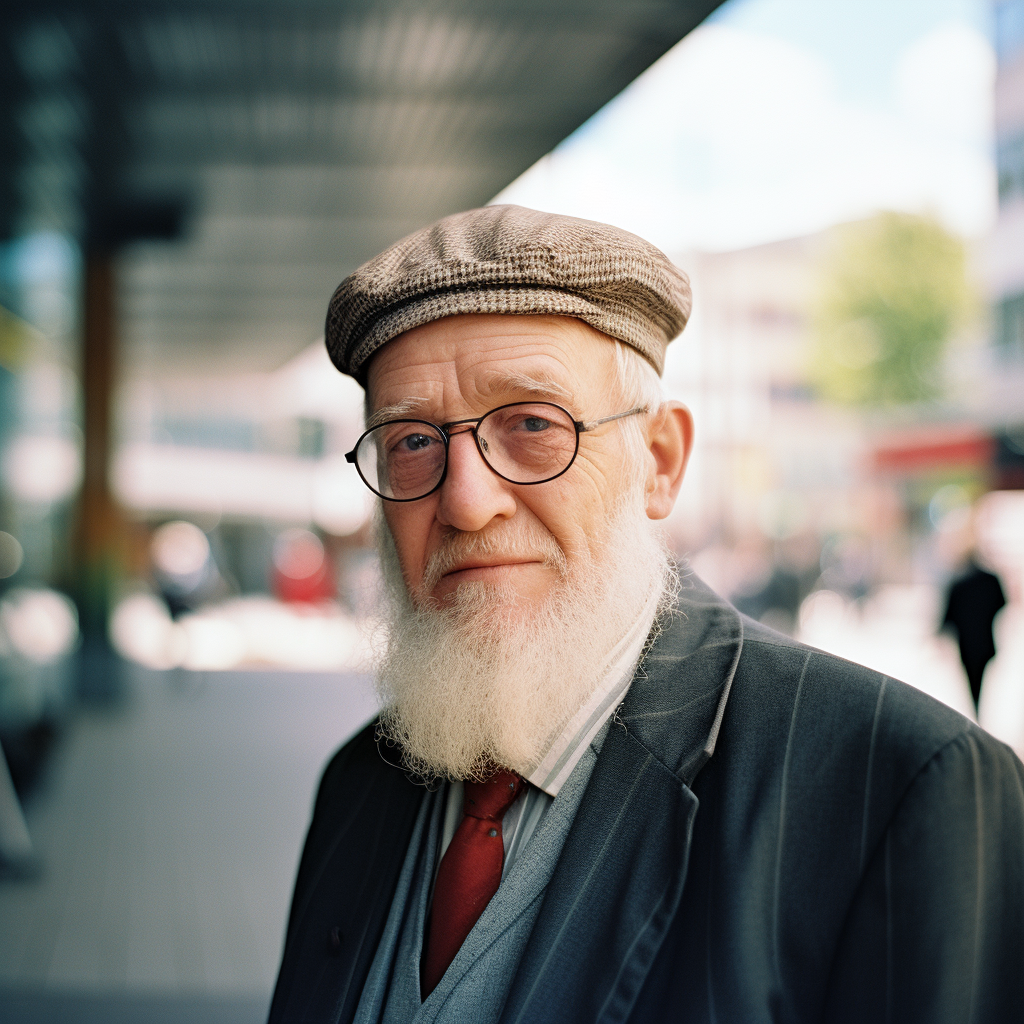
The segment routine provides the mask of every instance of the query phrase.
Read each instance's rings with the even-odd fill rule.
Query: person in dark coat
[[[980,566],[972,554],[964,571],[952,580],[948,588],[942,626],[955,632],[958,642],[961,660],[966,672],[976,712],[979,706],[983,674],[988,663],[996,654],[993,630],[994,617],[1006,605],[1005,596],[998,577]]]
[[[323,774],[296,880],[270,1022],[580,1024],[768,1024],[954,1024],[1014,1021],[1024,1001],[1024,768],[1010,750],[954,711],[900,682],[805,646],[746,617],[668,557],[654,527],[673,508],[693,439],[686,409],[659,394],[665,347],[684,326],[691,305],[687,278],[650,244],[609,226],[500,206],[450,217],[397,243],[340,284],[327,315],[327,346],[336,364],[367,387],[367,430],[347,457],[381,501],[379,546],[389,607],[387,642],[377,674],[382,713],[335,755]]]

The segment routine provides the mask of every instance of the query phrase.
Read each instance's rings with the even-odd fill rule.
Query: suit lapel
[[[557,867],[502,1016],[503,1023],[542,1020],[620,1021],[628,1013],[681,895],[696,798],[645,749],[622,729],[612,726]]]
[[[713,751],[742,645],[742,627],[737,613],[698,581],[693,580],[676,613],[638,670],[617,721],[612,724],[557,867],[502,1016],[502,1024],[539,1020],[586,1020],[609,1024],[627,1019],[680,902],[685,882],[690,842],[699,802],[689,787]]]

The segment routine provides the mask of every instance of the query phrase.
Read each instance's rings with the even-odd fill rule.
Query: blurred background
[[[669,353],[665,389],[694,410],[697,447],[668,533],[679,558],[749,614],[804,641],[907,679],[1024,752],[1024,0],[652,0],[648,3],[506,0],[228,2],[37,0],[3,15],[0,49],[0,1002],[0,1021],[261,1021],[273,986],[290,890],[318,773],[329,753],[375,712],[368,672],[375,643],[377,578],[367,493],[342,457],[361,431],[361,389],[332,369],[321,344],[325,305],[337,281],[392,241],[439,216],[495,200],[608,221],[650,238],[692,276],[694,318]]]

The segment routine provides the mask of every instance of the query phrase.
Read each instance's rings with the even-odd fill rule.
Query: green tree
[[[973,296],[967,279],[965,245],[930,218],[883,212],[869,220],[836,229],[836,247],[826,263],[813,319],[814,335],[812,379],[821,396],[841,403],[873,406],[915,402],[937,397],[942,391],[941,369],[947,341],[972,308]]]

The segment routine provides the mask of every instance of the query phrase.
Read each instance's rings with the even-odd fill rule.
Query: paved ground
[[[338,675],[233,672],[140,674],[134,679],[129,702],[117,712],[86,714],[75,723],[52,764],[48,785],[27,808],[30,831],[46,869],[38,883],[0,884],[0,1022],[140,1022],[185,1021],[245,1024],[263,1020],[275,974],[293,877],[319,771],[332,750],[373,714],[374,701],[366,678]]]

